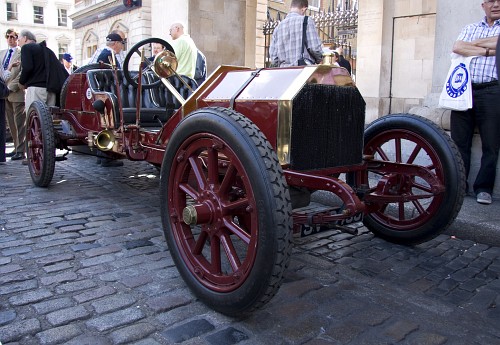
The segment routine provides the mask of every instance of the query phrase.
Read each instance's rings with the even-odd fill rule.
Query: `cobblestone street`
[[[159,201],[159,172],[145,162],[125,161],[124,167],[104,168],[95,164],[95,157],[69,154],[67,161],[57,162],[54,178],[48,190],[33,186],[27,167],[11,161],[0,167],[0,338],[1,344],[72,344],[76,345],[123,344],[149,345],[178,343],[223,345],[238,344],[413,344],[417,345],[458,344],[500,345],[500,248],[444,235],[421,245],[409,247],[389,243],[375,237],[363,227],[356,236],[336,231],[325,232],[303,238],[296,237],[291,263],[280,291],[264,308],[243,319],[229,318],[213,311],[195,299],[179,275],[169,253],[161,228]]]

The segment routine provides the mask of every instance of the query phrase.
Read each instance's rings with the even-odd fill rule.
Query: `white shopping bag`
[[[473,103],[472,100],[472,96],[471,75],[469,69],[470,62],[475,56],[466,57],[456,54],[452,54],[452,58],[451,65],[446,78],[439,100],[439,107],[447,109],[463,111],[472,108]]]

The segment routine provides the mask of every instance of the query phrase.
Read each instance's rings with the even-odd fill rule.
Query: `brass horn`
[[[103,151],[108,151],[112,149],[115,143],[115,137],[112,131],[108,130],[104,130],[100,132],[99,132],[95,138],[94,142],[96,147],[100,150]]]
[[[175,74],[175,70],[177,69],[178,63],[175,54],[167,50],[165,50],[158,54],[157,54],[154,60],[153,67],[154,70],[157,75],[162,78],[167,78]]]

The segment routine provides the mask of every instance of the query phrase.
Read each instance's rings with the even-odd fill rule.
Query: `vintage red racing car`
[[[337,229],[355,233],[348,223],[360,220],[373,233],[389,241],[405,244],[416,244],[433,238],[444,231],[455,219],[462,204],[465,188],[464,167],[456,147],[448,135],[431,121],[409,114],[387,115],[365,126],[365,102],[345,69],[328,65],[256,69],[234,66],[220,66],[199,86],[191,79],[177,75],[175,54],[171,46],[163,40],[152,38],[139,42],[128,51],[122,71],[105,64],[84,66],[68,77],[62,91],[60,107],[47,107],[43,102],[34,102],[28,110],[27,153],[30,174],[35,185],[45,187],[50,185],[57,160],[56,149],[69,150],[82,145],[111,158],[145,161],[158,167],[160,174],[161,219],[168,248],[183,279],[196,296],[217,311],[230,315],[240,315],[266,304],[278,290],[289,261],[294,233],[306,235],[325,229]],[[339,204],[324,208],[311,207],[311,194],[323,190],[339,199]],[[163,44],[167,49],[150,62],[146,57],[154,42]]]

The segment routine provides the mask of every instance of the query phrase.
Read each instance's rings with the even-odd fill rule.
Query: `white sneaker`
[[[477,202],[481,204],[491,204],[492,202],[492,198],[490,194],[486,192],[481,192],[477,194]]]

